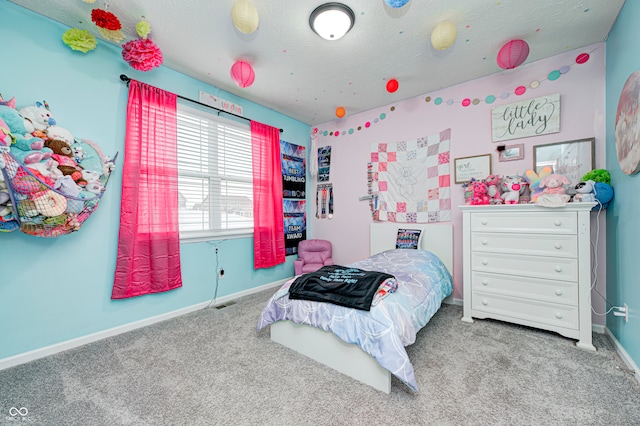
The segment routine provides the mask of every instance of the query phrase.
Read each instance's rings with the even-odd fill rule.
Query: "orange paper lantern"
[[[338,107],[335,112],[336,116],[339,118],[341,118],[345,116],[346,112],[345,108],[343,107]]]

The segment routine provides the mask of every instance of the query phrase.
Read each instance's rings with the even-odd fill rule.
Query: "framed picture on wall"
[[[502,162],[517,160],[520,160],[524,158],[524,144],[517,144],[513,145],[505,146],[505,149],[499,152],[499,161]]]
[[[586,138],[577,140],[541,145],[533,146],[533,154],[534,168],[537,174],[546,166],[550,166],[554,173],[560,174],[566,176],[570,181],[572,186],[581,181],[582,176],[595,168],[595,138]]]
[[[486,178],[487,176],[491,174],[491,154],[490,154],[458,158],[454,159],[454,180],[456,184],[468,182],[473,178],[477,179],[477,180]]]

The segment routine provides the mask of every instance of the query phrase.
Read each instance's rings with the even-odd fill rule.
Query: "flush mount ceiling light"
[[[353,26],[355,21],[355,16],[353,11],[346,5],[340,3],[330,2],[322,5],[316,8],[311,14],[309,20],[309,24],[313,31],[326,40],[337,40],[344,36]]]

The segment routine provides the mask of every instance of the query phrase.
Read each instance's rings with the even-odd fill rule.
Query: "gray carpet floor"
[[[575,348],[573,341],[555,334],[491,320],[481,320],[472,325],[461,322],[462,308],[445,304],[407,350],[415,368],[420,394],[413,395],[394,377],[391,394],[384,394],[270,341],[269,332],[256,333],[257,319],[272,290],[239,299],[235,304],[222,309],[210,308],[5,370],[0,372],[0,424],[75,425],[485,425],[640,425],[640,386],[604,335],[594,334],[595,354]]]

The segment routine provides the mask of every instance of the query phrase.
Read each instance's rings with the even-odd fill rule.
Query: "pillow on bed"
[[[419,249],[421,240],[421,229],[398,229],[396,243],[396,249]]]

